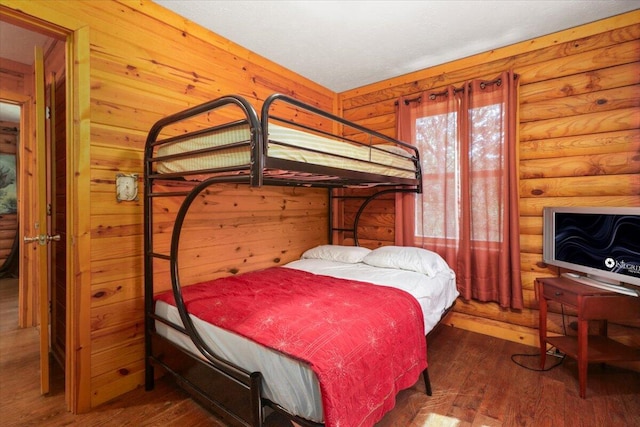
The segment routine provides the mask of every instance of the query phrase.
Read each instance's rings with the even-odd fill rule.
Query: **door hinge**
[[[48,203],[50,204],[47,204],[46,212],[47,216],[51,216],[52,214],[52,204]]]
[[[51,110],[50,106],[46,106],[45,109],[45,115],[46,119],[51,119]]]

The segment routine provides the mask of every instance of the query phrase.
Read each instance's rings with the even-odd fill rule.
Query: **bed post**
[[[153,275],[151,254],[153,245],[152,199],[150,196],[153,186],[151,177],[152,173],[151,161],[153,157],[153,147],[152,143],[157,137],[162,127],[156,124],[150,131],[145,144],[144,173],[144,299],[145,320],[144,318],[145,337],[144,341],[145,345],[145,390],[150,392],[154,387],[154,369],[151,359],[153,353],[152,348],[152,339],[151,332],[154,328],[154,323],[152,315],[153,309]]]
[[[334,223],[334,198],[333,194],[334,188],[328,188],[328,205],[329,203],[328,210],[328,243],[333,245]]]
[[[428,368],[424,368],[426,369],[423,372],[423,377],[425,385],[426,394],[429,396],[432,396],[432,390],[429,376],[428,372]]]

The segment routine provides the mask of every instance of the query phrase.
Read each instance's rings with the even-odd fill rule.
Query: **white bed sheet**
[[[455,273],[451,270],[437,272],[436,277],[429,277],[423,274],[411,271],[377,267],[362,263],[351,264],[319,259],[303,259],[289,263],[284,266],[319,274],[371,283],[385,286],[389,286],[403,290],[409,293],[417,299],[421,307],[424,319],[425,335],[437,324],[445,310],[452,305],[459,295],[455,283]]]
[[[347,170],[372,173],[388,176],[415,179],[415,166],[408,152],[391,145],[379,145],[383,150],[374,149],[316,135],[287,127],[269,124],[268,153],[270,157],[338,168]],[[219,151],[215,153],[197,154],[188,157],[158,162],[157,169],[159,173],[168,173],[205,170],[211,168],[222,168],[246,165],[250,164],[250,150],[246,146]],[[248,126],[244,125],[160,146],[157,157],[188,152],[211,147],[219,147],[236,142],[249,140],[250,134]],[[293,146],[283,146],[271,141],[277,141]]]
[[[323,410],[319,385],[316,375],[306,364],[238,335],[191,316],[194,326],[210,349],[220,357],[251,372],[260,371],[263,377],[262,386],[262,396],[276,402],[291,412],[312,421],[323,422]],[[156,322],[156,329],[157,333],[196,355],[202,356],[189,337],[160,322]],[[156,302],[155,313],[160,316],[178,325],[182,324],[177,308],[164,302]]]
[[[263,396],[279,404],[292,413],[312,421],[323,422],[323,413],[320,389],[316,375],[306,364],[240,336],[191,316],[195,327],[209,347],[219,356],[249,371],[260,371],[263,376]],[[396,287],[412,294],[418,301],[423,311],[425,322],[425,334],[433,328],[446,308],[452,305],[458,295],[453,271],[444,271],[431,278],[419,273],[375,267],[360,263],[349,264],[332,261],[313,259],[304,259],[290,263],[284,266],[325,275],[368,282],[380,285]],[[156,322],[156,332],[195,354],[200,354],[189,337],[160,322]],[[156,314],[178,325],[182,324],[177,308],[163,302],[156,302],[155,310]]]

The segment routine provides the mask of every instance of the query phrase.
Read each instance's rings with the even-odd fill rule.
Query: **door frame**
[[[89,148],[90,134],[90,59],[89,26],[75,19],[58,14],[47,13],[47,9],[27,2],[20,5],[23,11],[12,9],[4,5],[0,6],[0,16],[4,21],[65,40],[66,72],[66,119],[67,135],[66,139],[67,161],[67,203],[66,281],[67,285],[66,341],[65,376],[65,400],[67,409],[73,413],[85,413],[91,409],[91,369],[90,264],[85,254],[90,254],[90,217],[86,206],[90,192],[90,152]],[[20,274],[33,278],[33,272],[28,272],[21,256]],[[20,224],[21,232],[24,237],[24,225]]]

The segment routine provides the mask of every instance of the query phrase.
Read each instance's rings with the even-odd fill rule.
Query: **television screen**
[[[555,256],[556,260],[602,270],[633,277],[640,278],[640,216],[635,215],[586,213],[558,212],[555,215]]]
[[[543,215],[543,257],[545,263],[558,266],[572,271],[585,274],[584,276],[574,275],[579,282],[578,276],[618,285],[635,285],[633,294],[640,294],[640,256],[640,208],[630,207],[545,207]]]

